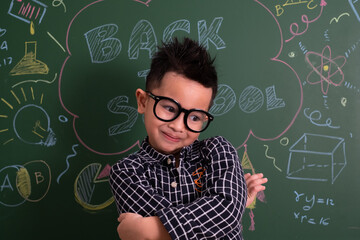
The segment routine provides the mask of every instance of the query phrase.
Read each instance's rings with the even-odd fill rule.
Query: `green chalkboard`
[[[135,90],[144,86],[151,59],[157,45],[176,36],[193,38],[205,46],[215,58],[220,81],[219,90],[214,106],[209,110],[216,118],[201,138],[222,134],[236,147],[245,172],[263,172],[269,179],[266,191],[259,194],[255,203],[245,213],[242,220],[245,239],[360,239],[360,214],[358,207],[360,196],[360,164],[359,160],[360,130],[359,126],[360,114],[360,3],[356,0],[343,1],[331,0],[243,0],[239,1],[109,0],[98,1],[82,0],[74,1],[52,0],[2,0],[0,4],[0,239],[116,239],[117,214],[108,183],[109,167],[128,154],[138,150],[139,144],[146,135],[142,117],[136,110]]]

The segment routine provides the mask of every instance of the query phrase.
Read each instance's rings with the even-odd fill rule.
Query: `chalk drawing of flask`
[[[25,54],[24,56],[16,65],[10,72],[10,75],[14,76],[16,75],[37,74],[48,74],[49,70],[48,66],[44,63],[41,61],[36,59],[36,52],[37,44],[36,40],[31,42],[25,42]]]

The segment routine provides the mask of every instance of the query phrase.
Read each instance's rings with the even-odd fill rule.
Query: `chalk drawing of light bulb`
[[[41,107],[33,104],[29,104],[20,108],[16,113],[14,117],[13,124],[14,131],[17,137],[23,142],[29,144],[46,146],[47,147],[54,146],[57,140],[53,131],[50,126],[50,118],[46,111]]]

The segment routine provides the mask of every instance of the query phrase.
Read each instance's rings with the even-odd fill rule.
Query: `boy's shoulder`
[[[201,158],[213,161],[217,159],[220,159],[237,158],[237,151],[230,141],[228,141],[225,137],[221,136],[216,136],[208,138],[199,141],[195,141],[193,144],[192,148],[193,150],[192,155],[199,155],[200,157]]]
[[[210,137],[202,140],[199,142],[205,142],[207,144],[217,143],[220,144],[232,144],[223,136],[212,136],[214,137]]]
[[[209,138],[200,141],[199,144],[201,145],[200,150],[201,159],[205,162],[208,167],[210,173],[216,170],[222,169],[226,169],[233,166],[239,169],[239,160],[238,153],[235,147],[225,137],[221,136],[217,136]]]
[[[199,141],[199,143],[202,149],[206,149],[210,151],[215,149],[222,148],[228,148],[232,150],[235,149],[231,142],[226,139],[225,137],[221,136],[216,136],[212,137]]]

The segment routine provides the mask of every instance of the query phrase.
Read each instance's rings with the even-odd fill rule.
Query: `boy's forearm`
[[[163,224],[157,216],[153,216],[151,217],[147,217],[143,218],[143,224],[145,226],[138,226],[140,227],[144,227],[144,231],[146,231],[146,236],[147,236],[146,240],[171,240],[171,238],[169,234]]]

